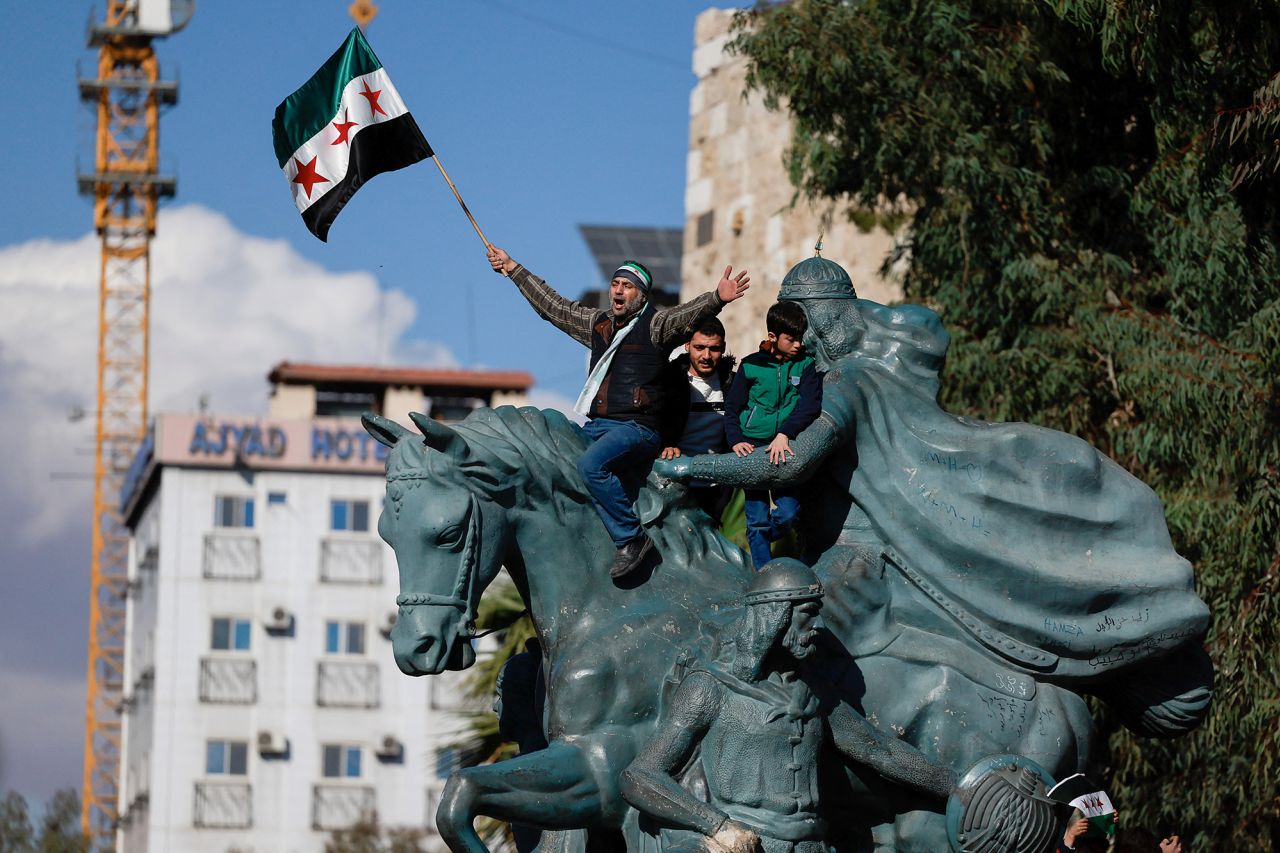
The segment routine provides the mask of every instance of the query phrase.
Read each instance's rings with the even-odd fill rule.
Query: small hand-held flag
[[[1108,838],[1115,835],[1115,809],[1106,792],[1082,773],[1077,773],[1056,784],[1046,795],[1050,799],[1074,808],[1072,820],[1079,820],[1074,816],[1077,810],[1080,816],[1088,820],[1090,826],[1083,837],[1100,838]]]
[[[272,124],[274,149],[305,224],[323,242],[333,221],[353,194],[368,180],[381,172],[393,171],[435,155],[361,31],[355,27],[342,45],[305,84],[278,105]]]

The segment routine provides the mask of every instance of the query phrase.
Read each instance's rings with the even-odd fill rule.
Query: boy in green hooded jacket
[[[725,401],[726,414],[725,423],[726,438],[734,453],[740,456],[749,455],[758,445],[767,443],[772,464],[785,464],[787,454],[794,455],[788,443],[816,419],[821,410],[822,389],[813,358],[802,354],[801,340],[807,328],[807,318],[797,302],[776,302],[766,314],[767,337],[759,351],[743,359]],[[744,493],[748,541],[754,566],[758,569],[771,559],[770,543],[786,536],[799,513],[799,500],[790,492],[748,489]]]

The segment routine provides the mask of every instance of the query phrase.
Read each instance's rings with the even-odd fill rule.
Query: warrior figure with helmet
[[[716,657],[691,668],[678,686],[667,717],[659,722],[658,732],[622,775],[622,794],[631,805],[668,825],[699,834],[670,837],[664,849],[748,853],[762,846],[764,853],[826,853],[827,823],[820,808],[819,755],[832,746],[845,760],[871,768],[886,778],[941,801],[954,792],[957,776],[948,768],[930,761],[910,744],[884,734],[852,710],[826,681],[816,638],[824,588],[812,570],[797,560],[782,557],[766,564],[748,587],[739,616],[720,633]],[[678,783],[677,777],[695,758],[706,781],[709,802],[701,801]]]

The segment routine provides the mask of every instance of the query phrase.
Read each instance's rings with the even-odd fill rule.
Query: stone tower
[[[745,97],[746,60],[725,53],[733,10],[709,9],[696,18],[693,66],[698,81],[690,96],[690,136],[687,166],[681,299],[685,301],[714,286],[726,264],[750,270],[752,285],[746,296],[723,312],[730,352],[742,357],[755,350],[764,333],[764,315],[776,298],[782,277],[795,263],[811,255],[826,217],[823,255],[843,266],[849,273],[859,296],[887,303],[901,298],[900,281],[883,279],[877,272],[893,246],[894,236],[879,227],[867,232],[847,220],[844,204],[798,202],[790,208],[794,190],[789,181],[783,159],[790,142],[791,124],[785,112],[769,112],[758,92]]]

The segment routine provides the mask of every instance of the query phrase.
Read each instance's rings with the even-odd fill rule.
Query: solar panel
[[[580,225],[579,229],[597,264],[603,283],[609,281],[613,273],[623,261],[630,259],[644,264],[653,274],[655,288],[679,290],[683,232],[681,228]]]

